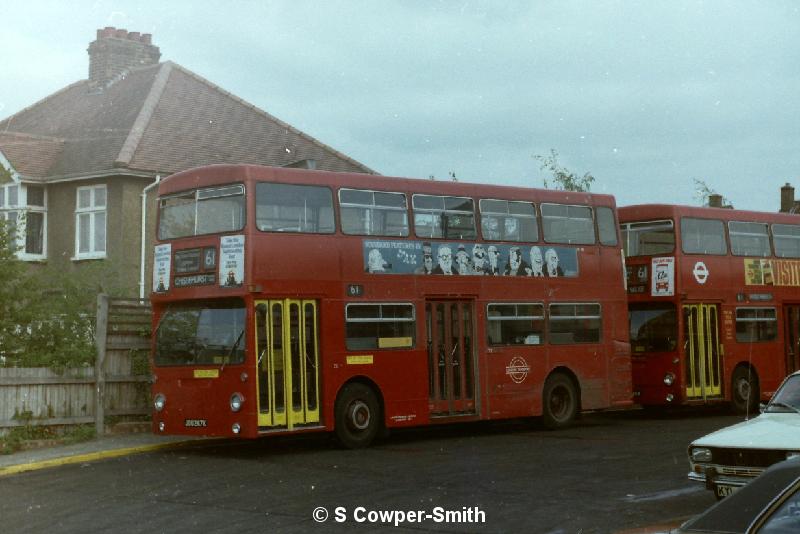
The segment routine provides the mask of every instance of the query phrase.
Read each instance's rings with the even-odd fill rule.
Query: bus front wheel
[[[548,378],[543,388],[543,422],[545,427],[549,429],[558,429],[570,426],[576,418],[579,408],[579,398],[577,389],[573,381],[566,375],[558,373]]]
[[[337,399],[335,407],[335,431],[338,439],[344,447],[352,449],[367,447],[373,440],[377,434],[381,424],[380,406],[375,392],[371,387],[358,383],[352,383],[345,386]]]
[[[733,373],[731,384],[731,403],[734,411],[739,414],[754,413],[757,409],[760,396],[758,378],[754,370],[740,365]]]

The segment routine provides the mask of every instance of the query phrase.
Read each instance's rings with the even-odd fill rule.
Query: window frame
[[[572,345],[601,344],[603,341],[603,308],[601,303],[597,302],[550,302],[547,308],[547,332],[548,344],[553,345]],[[552,327],[554,323],[570,321],[585,320],[592,320],[594,319],[598,320],[598,325],[597,329],[598,335],[596,340],[584,341],[575,341],[575,331],[569,332],[573,334],[571,341],[557,341],[564,332],[553,332]],[[572,306],[576,308],[579,306],[596,306],[598,311],[598,315],[577,315],[577,310],[575,310],[576,315],[553,315],[552,311],[554,306]]]
[[[594,206],[594,216],[597,232],[597,240],[601,246],[618,247],[620,242],[619,231],[619,226],[614,208],[607,206]],[[601,213],[609,213],[611,225],[605,229],[601,227]],[[613,241],[607,240],[604,239],[604,230],[607,232],[613,232]]]
[[[42,184],[9,183],[0,185],[0,219],[11,221],[11,214],[15,214],[11,223],[15,230],[15,241],[19,249],[16,254],[18,259],[25,261],[39,261],[47,259],[47,215],[48,195],[47,188]],[[27,248],[28,242],[28,225],[27,221],[29,212],[42,215],[41,230],[41,252],[29,252]],[[42,189],[42,205],[30,205],[28,198],[28,192],[31,187]],[[15,189],[16,202],[12,204],[10,200],[10,190]]]
[[[541,242],[541,232],[538,215],[539,215],[539,210],[534,202],[525,200],[514,200],[495,198],[479,198],[478,203],[480,218],[480,233],[484,241],[505,241],[519,243],[537,243]],[[490,217],[496,217],[502,220],[503,230],[498,238],[487,236],[484,223]],[[505,222],[509,219],[516,219],[519,230],[519,236],[515,239],[506,235],[505,228]],[[529,215],[517,213],[511,213],[510,208],[511,204],[529,205],[533,210],[533,214]],[[483,202],[504,202],[506,207],[506,212],[487,210],[483,207]],[[520,222],[524,220],[532,220],[534,234],[533,239],[526,239],[527,236],[522,236],[524,225]]]
[[[408,199],[406,193],[397,191],[387,191],[364,189],[358,189],[350,187],[342,187],[337,192],[337,198],[339,206],[339,217],[341,232],[346,235],[382,236],[383,237],[409,237],[410,233],[410,226],[408,204]],[[385,216],[384,219],[384,233],[371,233],[374,219],[372,216],[372,211],[387,212],[402,212],[405,216],[404,233],[386,233],[385,228]],[[349,231],[345,227],[345,222],[344,209],[362,209],[369,213],[370,222],[369,223],[370,228],[363,232],[357,232]],[[361,204],[342,201],[342,192],[348,192],[350,191],[371,194],[372,200],[372,204]],[[376,204],[376,193],[388,195],[402,196],[404,208]]]
[[[741,343],[764,343],[775,342],[778,338],[778,330],[777,307],[773,306],[740,306],[735,308],[734,318],[735,336],[736,342]],[[756,327],[754,330],[755,337],[750,339],[741,339],[747,332],[740,333],[738,327],[740,323],[755,323]],[[767,338],[760,336],[764,331],[759,327],[758,323],[773,323],[772,336]],[[754,317],[740,317],[738,312],[747,310],[756,312]],[[759,316],[758,311],[772,311],[772,317],[767,317]]]
[[[773,251],[774,255],[779,258],[800,258],[800,225],[796,225],[783,223],[772,223],[769,229],[771,235]],[[784,251],[787,249],[779,248],[777,240],[778,238],[785,240],[794,240],[798,244],[794,249],[794,255],[790,254],[780,253],[780,251]],[[796,228],[798,232],[796,235],[781,233],[780,234],[776,232],[776,227]]]
[[[103,259],[107,257],[107,250],[108,238],[107,234],[108,224],[108,189],[107,184],[96,184],[89,186],[80,186],[76,188],[75,219],[75,254],[72,260],[97,259]],[[81,252],[81,242],[80,238],[81,228],[80,218],[85,215],[89,215],[89,242],[90,246],[87,252]],[[101,213],[103,216],[103,250],[97,250],[97,239],[96,232],[98,227],[96,220]],[[81,192],[89,190],[89,205],[85,207],[81,207],[80,202]],[[96,191],[103,190],[105,197],[104,204],[100,206],[96,204]]]
[[[335,200],[336,196],[330,186],[314,184],[302,184],[282,182],[264,181],[258,181],[255,185],[255,223],[256,229],[260,232],[268,233],[287,234],[322,235],[331,235],[336,233],[337,225]],[[259,189],[265,186],[284,186],[300,188],[310,188],[327,191],[330,196],[330,209],[331,211],[330,230],[323,231],[319,230],[287,229],[263,228],[260,222],[261,219],[266,220],[271,220],[270,217],[265,217],[259,218],[259,205],[258,201]],[[272,204],[267,204],[266,207]]]
[[[772,256],[773,253],[768,223],[755,221],[739,221],[731,220],[727,222],[728,237],[730,244],[730,252],[732,256],[749,257],[757,257],[764,258]],[[741,251],[736,249],[735,243],[738,245],[739,236],[755,236],[759,238],[763,237],[766,241],[767,254],[753,254],[746,251]],[[764,234],[758,234],[733,230],[731,225],[756,225],[763,226],[764,230]]]
[[[410,350],[416,348],[417,336],[417,325],[416,306],[411,302],[401,302],[392,301],[388,302],[346,302],[344,313],[344,340],[346,350],[350,352],[369,350]],[[410,333],[411,341],[409,345],[395,346],[381,346],[381,337],[375,336],[375,345],[368,347],[354,347],[349,343],[350,339],[348,328],[348,323],[368,323],[372,324],[389,323],[399,323],[411,323],[411,328]],[[352,307],[367,307],[370,306],[377,306],[379,311],[379,317],[367,317],[349,318],[349,312]],[[383,317],[383,306],[401,306],[410,308],[411,312],[410,318],[387,317]],[[399,337],[395,335],[395,340]]]
[[[544,242],[548,243],[572,245],[596,245],[598,241],[596,230],[596,218],[594,209],[592,205],[569,204],[565,204],[554,202],[541,202],[539,207],[542,223],[542,235]],[[588,220],[591,231],[591,241],[565,239],[555,239],[555,236],[548,234],[549,225],[544,222],[547,220]],[[545,207],[555,206],[567,208],[567,216],[545,216]],[[569,208],[589,209],[590,218],[577,218],[569,216]]]
[[[681,251],[685,254],[716,256],[727,256],[730,252],[730,248],[728,240],[725,221],[721,219],[704,217],[681,216],[679,221],[680,225],[680,237]],[[725,249],[723,252],[708,252],[704,250],[687,251],[686,248],[685,235],[683,223],[688,220],[695,221],[702,221],[719,223],[721,230],[722,242]]]
[[[625,257],[639,257],[652,256],[671,255],[675,253],[677,240],[676,235],[676,226],[673,219],[656,219],[645,221],[636,221],[620,223],[620,230],[622,241],[622,245]],[[630,253],[631,235],[631,230],[634,225],[637,225],[637,235],[639,229],[654,229],[658,229],[663,223],[668,223],[671,230],[673,240],[672,247],[668,250],[660,250],[650,254],[643,254],[639,252],[637,246],[637,254],[633,255]]]
[[[543,302],[490,302],[486,304],[487,338],[487,345],[493,347],[498,347],[541,346],[547,344],[547,324],[545,306]],[[539,337],[539,343],[516,343],[504,341],[496,342],[492,342],[490,336],[492,322],[498,323],[515,321],[519,322],[526,321],[530,321],[531,327],[537,320],[541,321],[541,329],[538,333]],[[492,306],[503,306],[514,307],[515,315],[509,315],[491,316]],[[519,315],[519,306],[530,306],[537,308],[541,311],[541,315]],[[535,332],[525,337],[524,341],[537,333]]]
[[[414,193],[412,196],[412,208],[414,231],[416,237],[427,239],[470,240],[477,240],[477,231],[476,224],[477,216],[475,208],[475,202],[473,197],[463,196],[430,194],[426,193]],[[469,216],[471,219],[471,234],[451,234],[447,232],[445,221],[451,216]],[[426,214],[438,220],[438,224],[430,224],[431,231],[430,235],[420,234],[419,229],[428,225],[417,225],[417,215],[423,215]],[[436,198],[441,200],[441,208],[417,208],[417,200],[424,197],[431,198]],[[448,209],[446,203],[446,199],[455,199],[464,201],[468,201],[471,207],[471,211]],[[435,229],[438,229],[440,235],[436,235]]]

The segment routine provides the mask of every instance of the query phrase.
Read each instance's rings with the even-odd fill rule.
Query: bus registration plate
[[[207,420],[205,419],[185,419],[185,427],[207,427]]]
[[[739,488],[732,486],[721,484],[715,484],[715,493],[718,498],[728,497],[734,493]]]

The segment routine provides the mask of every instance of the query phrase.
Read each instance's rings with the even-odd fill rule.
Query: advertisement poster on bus
[[[651,296],[674,296],[675,292],[675,270],[674,257],[659,257],[652,258],[651,269],[652,276],[651,279]]]
[[[220,238],[219,279],[220,286],[225,287],[230,287],[241,286],[244,280],[244,235],[238,235],[236,236],[224,236]]]
[[[469,275],[519,276],[530,277],[576,277],[580,274],[576,248],[533,245],[515,245],[503,244],[428,242],[422,241],[364,240],[363,246],[364,271],[375,274]]]
[[[796,287],[800,285],[800,261],[796,260],[775,260],[756,258],[748,258],[744,260],[745,285],[790,286]]]
[[[169,290],[171,266],[171,244],[162,244],[154,247],[153,289],[154,292],[164,292]]]

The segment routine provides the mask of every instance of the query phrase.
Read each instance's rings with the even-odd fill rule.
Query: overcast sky
[[[535,157],[557,150],[561,164],[578,175],[589,172],[597,179],[591,190],[615,194],[619,205],[653,202],[699,204],[693,179],[700,179],[741,209],[778,210],[780,187],[787,181],[800,188],[800,3],[791,1],[641,1],[383,1],[285,0],[241,1],[109,0],[62,2],[4,0],[0,36],[0,117],[4,118],[89,74],[87,48],[99,28],[110,26],[151,34],[164,59],[173,61],[385,175],[446,179],[451,171],[462,181],[541,187],[544,175]]]

